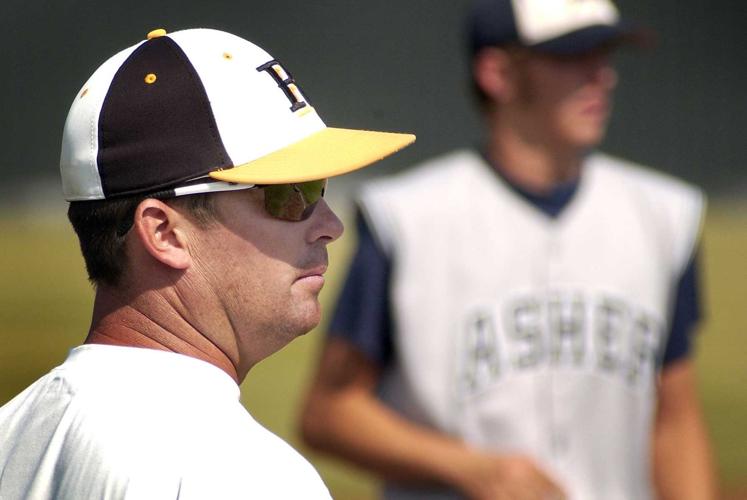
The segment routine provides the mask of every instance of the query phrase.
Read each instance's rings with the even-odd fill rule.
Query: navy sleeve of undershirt
[[[671,330],[663,358],[664,366],[688,356],[691,350],[692,338],[701,316],[698,276],[698,252],[696,252],[679,281],[676,292]]]
[[[391,323],[388,294],[391,265],[390,259],[382,250],[374,238],[362,214],[358,211],[356,215],[356,225],[358,236],[358,246],[352,261],[329,328],[329,335],[342,338],[350,342],[371,360],[384,367],[392,356]]]

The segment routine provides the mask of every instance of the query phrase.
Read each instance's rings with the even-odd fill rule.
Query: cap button
[[[165,29],[161,28],[150,31],[147,35],[147,39],[149,40],[160,37],[164,36],[168,33]]]

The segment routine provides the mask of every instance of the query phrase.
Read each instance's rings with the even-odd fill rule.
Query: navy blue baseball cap
[[[470,47],[473,54],[485,47],[512,45],[518,45],[542,52],[561,55],[583,54],[610,43],[632,43],[638,45],[646,45],[651,42],[651,34],[623,20],[616,6],[609,0],[474,0],[468,19],[468,32]]]

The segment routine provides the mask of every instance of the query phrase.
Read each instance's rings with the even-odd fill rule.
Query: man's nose
[[[618,77],[617,72],[608,54],[597,54],[590,57],[587,61],[590,78],[604,87],[605,89],[610,90],[614,89],[618,81]]]
[[[311,224],[308,237],[311,242],[319,240],[324,240],[325,244],[330,243],[340,237],[344,231],[344,227],[341,221],[323,198],[319,200],[311,218],[312,226]]]

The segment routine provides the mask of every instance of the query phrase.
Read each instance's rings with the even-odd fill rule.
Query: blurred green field
[[[85,277],[75,238],[63,215],[53,216],[9,215],[0,218],[0,351],[0,404],[5,402],[39,376],[64,359],[68,349],[83,341],[88,326],[92,292]],[[705,281],[709,316],[698,349],[699,383],[719,463],[722,482],[728,490],[747,488],[747,318],[747,206],[723,205],[712,206],[705,228]],[[306,453],[319,469],[335,497],[341,499],[362,499],[374,497],[377,483],[366,474],[309,452],[302,447],[296,435],[295,422],[303,391],[311,376],[321,339],[320,331],[314,331],[256,367],[242,386],[242,400],[259,421]],[[322,300],[329,307],[338,291],[340,274],[347,264],[353,236],[349,236],[330,247],[332,264]]]

